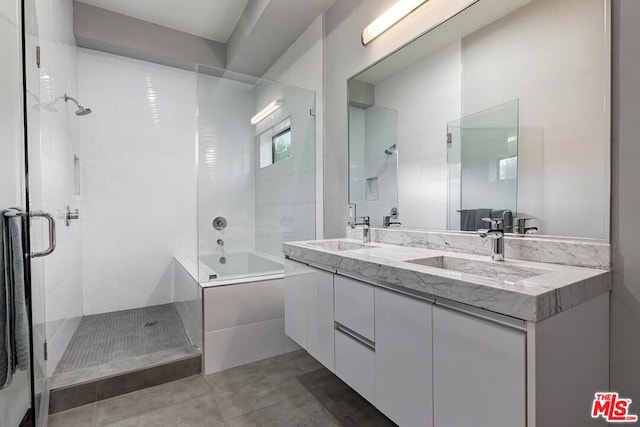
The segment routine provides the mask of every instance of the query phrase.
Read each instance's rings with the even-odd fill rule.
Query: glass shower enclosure
[[[517,99],[483,111],[469,115],[447,124],[448,207],[447,212],[447,224],[449,230],[475,231],[479,228],[486,228],[486,224],[476,220],[477,212],[484,212],[479,216],[503,217],[505,221],[505,232],[511,232],[512,220],[517,214],[519,103]]]
[[[315,147],[315,92],[206,66],[199,65],[197,75],[198,113],[197,162],[198,200],[198,277],[200,283],[248,281],[256,277],[266,278],[283,274],[282,242],[315,239],[315,178],[316,170]]]

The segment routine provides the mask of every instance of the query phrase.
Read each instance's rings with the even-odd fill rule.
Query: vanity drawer
[[[335,333],[335,372],[337,376],[358,393],[372,404],[375,404],[375,353],[372,348],[340,330],[336,328]]]
[[[335,321],[345,326],[360,335],[371,341],[375,341],[374,326],[374,299],[375,287],[371,285],[349,278],[339,275],[335,275]]]

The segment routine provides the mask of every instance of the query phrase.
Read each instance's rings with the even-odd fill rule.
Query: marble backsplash
[[[591,268],[609,269],[611,265],[611,245],[607,243],[583,239],[566,239],[542,237],[532,235],[522,236],[513,236],[505,235],[505,258]],[[491,251],[490,241],[486,239],[481,239],[477,234],[391,228],[371,228],[371,241],[419,248],[476,254],[481,255],[489,255]],[[346,238],[362,240],[363,227],[351,228],[346,226]]]

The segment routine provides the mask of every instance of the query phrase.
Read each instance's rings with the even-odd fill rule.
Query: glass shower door
[[[26,185],[28,192],[28,209],[30,213],[42,210],[42,172],[40,138],[40,110],[44,107],[41,101],[40,90],[41,82],[46,83],[46,78],[40,74],[37,54],[40,42],[39,33],[39,20],[34,0],[26,0],[24,4],[25,79],[26,101],[27,148],[28,170]],[[48,414],[47,360],[46,349],[47,336],[46,323],[44,257],[31,257],[29,261],[30,278],[31,310],[32,321],[31,328],[32,335],[33,411],[36,426],[46,426]],[[31,219],[30,224],[30,246],[32,251],[43,251],[49,246],[47,223],[41,219]]]
[[[34,374],[29,327],[20,329],[20,325],[29,324],[32,298],[30,286],[28,265],[24,261],[24,253],[30,249],[19,228],[20,221],[15,217],[5,220],[8,216],[2,213],[2,241],[0,247],[3,259],[0,286],[2,294],[0,313],[0,329],[3,334],[0,352],[0,418],[2,424],[11,427],[33,422],[35,414],[31,410],[33,406],[33,388],[32,381]],[[23,107],[22,24],[22,12],[21,5],[25,4],[25,12],[29,11],[30,3],[13,0],[3,0],[0,4],[0,49],[3,53],[3,64],[0,68],[0,159],[0,212],[12,208],[18,208],[12,212],[24,213],[27,205],[25,158],[25,135]],[[20,254],[16,251],[15,241],[22,245]],[[21,264],[25,269],[23,274]]]

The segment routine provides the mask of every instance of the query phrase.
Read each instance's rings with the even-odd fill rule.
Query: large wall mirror
[[[514,232],[514,218],[531,218],[528,225],[538,227],[538,234],[609,240],[610,159],[610,34],[609,0],[481,0],[349,80],[349,191],[350,215],[370,216],[372,225],[383,226],[383,218],[396,208],[402,228],[450,230],[469,232],[485,227],[482,217],[504,218],[506,232]]]

